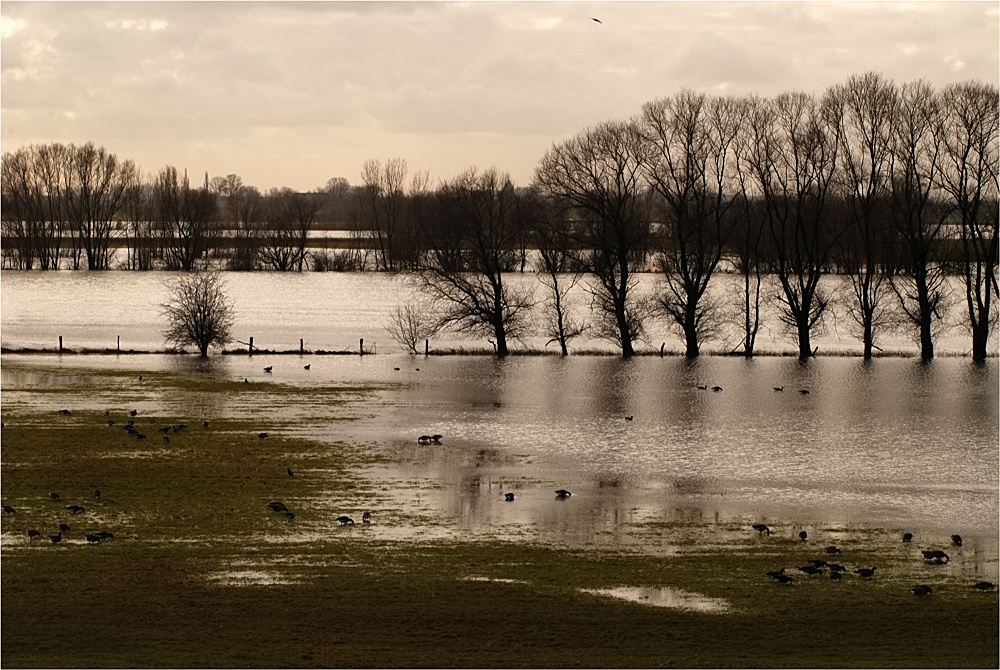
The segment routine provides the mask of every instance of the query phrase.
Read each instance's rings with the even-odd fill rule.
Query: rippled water
[[[169,298],[164,282],[178,275],[170,272],[28,272],[4,270],[0,275],[0,345],[16,348],[57,348],[59,335],[64,337],[64,346],[73,350],[115,348],[120,345],[122,350],[154,351],[163,349],[161,305]],[[229,273],[223,273],[236,314],[233,336],[244,344],[252,336],[257,349],[283,350],[298,349],[300,338],[306,350],[357,351],[361,337],[381,354],[400,351],[384,329],[395,306],[412,299],[413,289],[405,276],[382,273]],[[812,343],[825,353],[840,352],[861,353],[861,345],[843,305],[850,296],[850,285],[841,277],[824,278],[826,294],[841,299],[834,302],[822,327],[816,330]],[[738,276],[719,274],[713,282],[710,297],[722,313],[731,313],[718,338],[702,344],[705,352],[729,352],[741,346],[739,307],[733,303],[742,290]],[[953,282],[949,300],[939,309],[945,318],[936,331],[937,354],[967,355],[971,348],[960,286]],[[798,349],[793,337],[781,327],[775,309],[776,286],[766,290],[762,327],[758,339],[758,351],[795,353]],[[684,352],[683,340],[662,318],[648,323],[648,339],[637,348],[648,351]],[[884,334],[877,343],[887,351],[916,354],[919,349],[910,330]],[[433,337],[431,347],[492,351],[485,339],[471,340],[447,333]],[[574,291],[569,304],[579,319],[589,319],[590,299],[581,283]],[[535,274],[510,274],[506,281],[532,288],[538,300],[545,296]],[[644,274],[638,276],[640,295],[664,291],[660,275]],[[614,347],[599,340],[582,338],[573,342],[575,349],[599,349],[614,353]],[[511,343],[512,349],[545,349],[547,337],[533,336],[520,343]],[[1000,339],[991,339],[990,351],[996,355]]]

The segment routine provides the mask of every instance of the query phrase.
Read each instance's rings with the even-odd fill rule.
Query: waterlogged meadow
[[[245,666],[639,667],[988,667],[997,663],[998,592],[972,586],[997,580],[997,368],[960,359],[875,361],[707,358],[692,364],[679,359],[424,357],[225,356],[202,361],[190,356],[3,356],[3,503],[15,511],[2,517],[3,665],[28,667]],[[441,434],[440,444],[417,444],[423,434]],[[924,550],[941,550],[948,559],[924,560]],[[920,583],[932,587],[929,596],[909,592]],[[790,584],[765,575],[783,568]],[[60,522],[71,528],[53,543]],[[809,561],[827,563],[808,575]],[[114,536],[88,542],[101,530]]]

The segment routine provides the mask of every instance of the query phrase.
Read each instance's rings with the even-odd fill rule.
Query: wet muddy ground
[[[15,357],[3,360],[3,502],[17,510],[2,517],[4,665],[440,665],[618,665],[733,666],[976,665],[997,655],[997,593],[973,590],[975,582],[998,581],[996,534],[985,511],[972,514],[960,547],[920,509],[897,524],[899,500],[942,498],[912,486],[880,491],[878,481],[845,493],[829,483],[778,482],[763,492],[725,477],[657,476],[657,455],[637,453],[640,467],[614,469],[501,432],[516,421],[503,406],[520,403],[512,386],[465,389],[463,400],[428,392],[451,372],[424,368],[438,377],[351,374],[275,377],[240,369],[179,370],[156,364],[129,367]],[[815,647],[803,645],[788,628],[817,615],[836,623],[837,635],[813,631]],[[603,424],[605,443],[629,428],[616,407],[584,428]],[[884,495],[884,514],[861,519],[841,503],[852,495],[864,506]],[[810,559],[845,565],[844,578],[833,581],[826,566],[811,576],[800,570]],[[134,617],[114,630],[100,624],[112,605]],[[75,642],[63,648],[39,647],[34,640],[55,635]],[[946,485],[969,496],[962,505],[977,509],[977,487]],[[113,650],[125,633],[140,641],[133,653]],[[441,428],[441,444],[417,444],[416,436]],[[631,427],[653,421],[637,401]],[[72,527],[57,545],[47,540],[60,522]],[[794,580],[785,586],[763,574],[781,568]],[[948,561],[924,561],[925,548],[946,551]],[[112,539],[90,544],[83,533],[113,531]],[[907,591],[919,583],[933,587],[924,599]],[[280,500],[295,518],[267,508]],[[72,614],[49,621],[48,607]],[[832,491],[838,504],[822,503],[823,493]],[[274,615],[284,622],[273,631],[266,623]],[[66,512],[71,503],[86,507],[80,515]],[[853,571],[878,566],[871,578]],[[123,430],[129,420],[144,439]],[[558,433],[537,416],[539,430]],[[562,487],[573,491],[565,500],[554,495]],[[28,538],[28,527],[40,529],[42,538]],[[573,423],[549,413],[548,423]],[[763,521],[771,534],[749,528]]]

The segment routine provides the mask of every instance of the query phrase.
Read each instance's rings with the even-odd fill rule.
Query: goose
[[[101,497],[101,493],[99,489],[95,489],[94,493],[94,497],[96,498],[100,498]]]
[[[93,534],[85,534],[85,538],[87,542],[92,544],[95,543],[99,543],[102,539],[101,535]]]
[[[418,444],[429,444],[431,441],[431,437],[427,435],[423,435],[419,437],[418,438]]]
[[[203,429],[205,429],[209,428],[209,421],[205,420],[207,421],[203,421],[203,425],[202,423]]]
[[[819,574],[823,571],[821,569],[812,565],[807,565],[796,568],[800,571],[811,576],[814,575]]]
[[[164,435],[162,439],[164,443],[169,443],[170,441],[169,437],[165,436]]]
[[[155,424],[156,422],[155,418],[150,418],[149,420],[149,424]]]
[[[782,574],[777,575],[773,578],[778,582],[782,584],[792,584],[794,581],[792,577]]]
[[[931,595],[932,591],[932,588],[923,584],[919,584],[907,590],[917,596]]]
[[[443,436],[439,434],[434,434],[436,435],[431,435],[430,438],[431,442],[435,444],[440,444],[440,440],[441,440]]]
[[[783,392],[783,386],[781,387],[772,387],[774,392]]]
[[[847,569],[842,565],[834,563],[827,563],[826,566],[830,571],[835,572],[843,572]]]
[[[268,433],[266,432],[260,432],[257,434],[258,438],[263,439],[268,437]]]
[[[286,506],[282,502],[278,501],[273,501],[268,503],[268,507],[273,511],[278,512],[287,512],[288,510]]]
[[[286,519],[290,522],[294,520],[295,518],[295,514],[291,512],[286,512],[285,515]]]
[[[592,17],[592,21],[603,25],[603,22],[599,19],[595,17]]]
[[[911,542],[913,538],[913,534],[909,532],[903,533],[902,540],[904,543]]]
[[[289,468],[286,468],[287,472],[287,474],[289,477],[293,477],[294,475],[293,471]]]
[[[55,535],[49,535],[47,536],[53,544],[61,542],[62,538],[62,531],[61,531]]]
[[[86,510],[82,506],[76,505],[70,505],[65,508],[72,514],[78,514],[83,512]]]
[[[871,568],[861,568],[854,570],[854,573],[859,575],[864,578],[873,577],[874,573],[878,566],[874,566]]]
[[[820,559],[810,559],[806,562],[817,568],[827,566],[827,561]]]
[[[700,390],[707,390],[709,386],[705,385],[699,385],[696,387]]]
[[[841,572],[837,571],[830,571],[829,575],[829,579],[833,581],[838,581],[842,579],[842,575]]]
[[[66,416],[70,416],[71,414],[70,410],[66,409],[62,409],[58,412],[62,415]]]
[[[711,390],[714,392],[722,392],[723,390],[724,389],[720,386],[716,385],[717,386],[713,386]]]
[[[305,371],[306,370],[310,370],[311,366],[311,364],[308,364],[304,366]]]
[[[838,554],[842,554],[842,552],[838,547],[834,546],[829,546],[825,548],[826,553],[831,555]]]
[[[810,393],[808,389],[800,389],[799,393],[803,395],[806,395]]]
[[[64,523],[59,523],[58,525],[58,529],[62,532],[70,532],[71,530],[70,526],[68,524]]]
[[[111,420],[108,420],[107,423],[108,426],[113,426],[115,425],[115,421]]]
[[[769,536],[771,532],[768,526],[763,524],[753,524],[751,528],[759,533],[765,533]]]
[[[129,414],[132,418],[133,417],[137,416],[138,412],[137,409],[133,409],[129,411]]]
[[[273,369],[273,366],[266,366],[268,367],[264,367],[263,370],[266,373],[271,373]]]
[[[351,517],[345,516],[340,516],[335,519],[343,525],[352,524],[355,523]]]
[[[785,573],[785,568],[783,567],[778,570],[765,572],[765,575],[772,579],[777,579]]]
[[[36,538],[34,537],[40,537],[40,532],[36,529],[27,529],[26,533],[29,538],[30,539],[28,540]]]
[[[366,523],[370,523],[371,519],[371,515],[370,511],[365,511],[362,515],[362,522],[368,524]]]
[[[555,491],[557,499],[565,499],[571,496],[573,494],[569,491],[564,489],[560,489]]]
[[[512,492],[508,492],[504,494],[505,496],[505,500],[509,502],[514,500],[516,495]]]
[[[60,499],[60,495],[58,493],[54,492],[49,492],[48,497],[52,500],[58,500]]]
[[[962,537],[957,534],[955,534],[951,536],[952,543],[957,546],[961,547],[963,543]]]
[[[113,539],[114,535],[110,532],[105,531],[101,531],[97,533],[96,533],[102,540],[107,539]]]
[[[9,514],[16,514],[16,509],[9,505],[4,504],[6,505],[2,505],[3,512]]]
[[[634,419],[634,415],[629,415],[625,417],[626,422],[627,421],[633,421]]]
[[[803,530],[798,533],[798,536],[801,541],[807,541],[808,536],[807,532]]]
[[[974,584],[972,588],[977,590],[984,591],[989,591],[994,588],[994,584],[990,582],[986,581],[982,581]]]
[[[942,564],[950,561],[950,557],[942,550],[922,550],[923,557],[925,562],[936,564]]]

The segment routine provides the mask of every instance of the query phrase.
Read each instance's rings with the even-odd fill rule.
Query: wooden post
[[[425,355],[426,357],[429,353],[429,339],[425,339]]]
[[[304,342],[303,338],[300,338],[300,354],[304,353]]]
[[[661,359],[664,355],[664,352],[665,342],[661,344],[660,351],[660,355]]]
[[[118,335],[117,338],[117,351],[120,352],[120,335]]]
[[[249,339],[249,346],[248,353],[252,355],[253,347],[253,339],[252,335]]]
[[[364,356],[364,353],[363,338],[360,338],[359,347],[360,355]]]
[[[63,337],[61,336],[59,336],[59,351],[62,352],[63,350]]]

